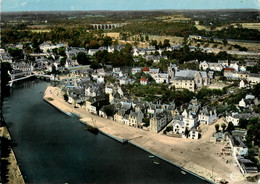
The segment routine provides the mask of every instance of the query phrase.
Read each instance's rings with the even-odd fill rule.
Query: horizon
[[[142,2],[138,2],[138,0],[133,0],[129,1],[123,0],[85,0],[73,0],[75,1],[67,0],[55,0],[57,1],[47,0],[1,0],[1,12],[14,12],[49,11],[172,11],[203,10],[236,10],[251,9],[258,10],[260,7],[260,0],[231,0],[227,1],[223,0],[185,0],[181,1],[175,0],[161,0],[159,3],[155,0],[143,0]]]
[[[260,10],[256,8],[246,8],[240,9],[242,8],[238,8],[236,9],[156,9],[138,10],[34,10],[16,11],[2,11],[2,15],[4,13],[23,13],[40,12],[136,12],[142,12],[148,11],[146,12],[156,11],[160,12],[165,11],[238,11],[236,10],[243,11],[259,11],[260,13]]]

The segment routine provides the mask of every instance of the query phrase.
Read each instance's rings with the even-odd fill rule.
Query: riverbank
[[[187,171],[191,171],[193,173],[216,183],[222,179],[226,180],[230,183],[246,183],[242,179],[234,178],[239,171],[237,167],[233,164],[226,164],[225,160],[216,153],[220,153],[224,145],[219,143],[212,143],[209,141],[212,136],[212,132],[214,132],[214,126],[207,126],[203,127],[207,133],[199,140],[184,139],[176,138],[154,133],[120,124],[110,120],[91,114],[84,109],[80,108],[75,108],[60,98],[59,90],[54,87],[48,87],[45,92],[44,99],[46,101],[68,115],[75,114],[80,115],[80,121],[88,123],[90,125],[95,126],[103,133],[113,138],[120,140],[128,140],[128,142],[151,153],[159,156],[165,160],[183,168]],[[218,123],[221,123],[222,119],[220,119]]]
[[[25,184],[25,183],[24,179],[17,162],[15,154],[12,148],[10,148],[10,153],[8,157],[6,158],[1,158],[6,160],[10,163],[9,164],[7,167],[8,171],[7,178],[8,176],[8,180],[7,184]],[[1,127],[0,136],[5,138],[9,140],[11,140],[11,137],[9,133],[7,128],[5,127]]]

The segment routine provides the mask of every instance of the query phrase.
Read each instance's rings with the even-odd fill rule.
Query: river
[[[42,81],[24,81],[16,83],[11,91],[10,96],[5,98],[3,109],[3,113],[13,140],[16,144],[14,150],[22,173],[26,183],[126,183],[182,183],[186,184],[197,183],[207,183],[196,176],[187,173],[183,175],[180,169],[158,158],[150,158],[148,153],[130,144],[122,144],[102,134],[95,135],[91,133],[75,118],[70,117],[60,112],[42,100],[45,89],[50,84]],[[160,162],[160,165],[153,164],[154,161]]]

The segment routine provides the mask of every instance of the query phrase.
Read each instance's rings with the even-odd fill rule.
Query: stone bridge
[[[105,24],[90,24],[94,29],[99,30],[111,30],[118,27],[121,27],[127,24],[128,23],[107,23]]]

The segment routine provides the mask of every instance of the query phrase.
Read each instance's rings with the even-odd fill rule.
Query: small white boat
[[[154,161],[153,163],[157,165],[159,165],[161,163]]]
[[[149,158],[154,158],[156,156],[152,155],[149,155]]]
[[[181,171],[182,174],[185,175],[186,175],[186,172],[185,171]]]

